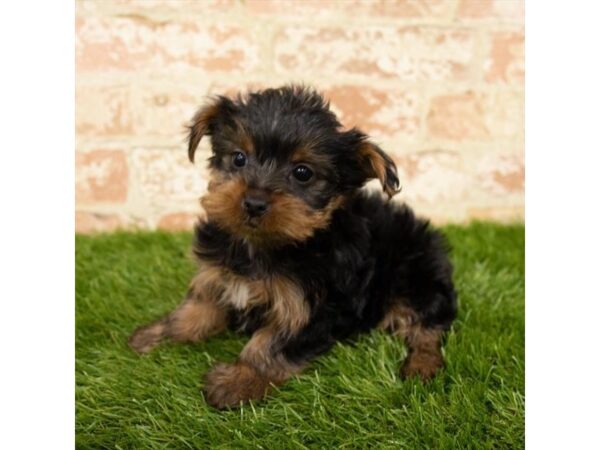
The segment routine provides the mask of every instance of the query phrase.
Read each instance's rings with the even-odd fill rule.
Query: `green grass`
[[[333,351],[315,361],[308,370],[279,389],[269,401],[221,413],[207,406],[200,392],[201,377],[215,361],[232,361],[244,345],[244,338],[228,334],[194,346],[165,344],[143,358],[129,350],[125,341],[133,329],[171,310],[181,300],[195,267],[189,255],[190,234],[144,233],[123,233],[76,238],[76,442],[78,448],[250,448],[279,449],[314,448],[519,448],[524,446],[524,228],[520,225],[474,224],[466,227],[452,226],[444,228],[452,244],[460,311],[445,348],[447,368],[429,384],[398,379],[398,367],[406,351],[400,342],[380,331],[364,336],[352,345],[337,345]]]

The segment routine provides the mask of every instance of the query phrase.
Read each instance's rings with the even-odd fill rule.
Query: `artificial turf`
[[[309,369],[277,390],[268,401],[222,412],[207,406],[200,391],[201,377],[216,361],[232,361],[243,347],[245,339],[230,333],[193,346],[165,344],[147,356],[138,356],[125,345],[131,331],[171,310],[183,296],[195,267],[190,255],[191,234],[158,232],[124,233],[76,237],[76,443],[78,448],[252,448],[275,449],[318,448],[520,448],[524,446],[524,226],[476,223],[468,226],[449,226],[444,228],[452,245],[460,312],[445,346],[447,366],[434,380],[424,385],[419,381],[399,379],[398,368],[407,350],[398,340],[378,331],[363,336],[353,343],[337,345],[331,352],[315,361]]]

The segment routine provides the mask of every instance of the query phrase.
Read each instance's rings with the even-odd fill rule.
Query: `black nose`
[[[263,215],[267,211],[268,207],[268,203],[266,199],[262,197],[256,196],[246,196],[242,203],[243,207],[247,214],[251,217],[258,217]]]

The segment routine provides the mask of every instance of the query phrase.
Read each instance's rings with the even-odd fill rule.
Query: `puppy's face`
[[[190,128],[189,155],[191,161],[203,135],[210,135],[213,154],[210,159],[211,177],[207,193],[201,201],[209,218],[233,234],[253,242],[269,244],[303,241],[313,235],[316,230],[326,228],[334,210],[342,204],[345,198],[371,178],[378,178],[389,196],[396,192],[398,181],[394,164],[378,147],[368,141],[366,135],[355,129],[344,131],[325,101],[314,91],[297,87],[286,87],[278,89],[269,89],[232,100],[225,97],[219,97],[199,111],[193,119]]]

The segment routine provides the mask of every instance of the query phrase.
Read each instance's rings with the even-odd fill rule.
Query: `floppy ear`
[[[190,161],[194,163],[194,154],[201,140],[204,135],[211,135],[214,122],[219,110],[218,102],[213,102],[205,106],[198,110],[192,119],[190,124],[188,127],[189,131],[188,140],[188,156]]]
[[[204,135],[213,135],[217,123],[217,119],[222,122],[230,123],[233,115],[236,109],[234,103],[228,97],[222,96],[218,96],[197,111],[188,127],[189,131],[188,156],[192,163],[194,160],[194,155],[199,144]]]
[[[361,165],[365,170],[367,178],[378,178],[384,191],[391,197],[400,191],[396,165],[388,155],[376,145],[368,141],[363,141],[359,147],[359,156],[361,159]]]

